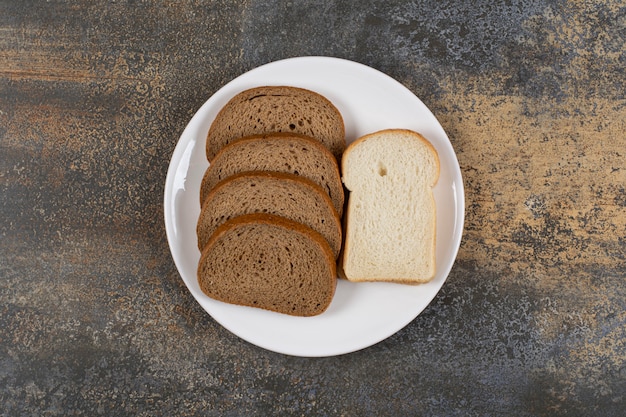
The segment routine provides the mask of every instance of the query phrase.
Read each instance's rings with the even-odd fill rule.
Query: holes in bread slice
[[[378,164],[378,175],[382,177],[386,176],[387,174],[387,169],[385,165],[384,165],[382,161],[379,161]]]

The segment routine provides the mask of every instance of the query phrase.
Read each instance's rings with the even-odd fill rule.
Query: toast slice
[[[376,132],[360,138],[347,147],[342,159],[343,182],[349,191],[347,210],[344,219],[346,224],[342,263],[343,273],[349,281],[383,281],[415,284],[429,281],[434,277],[436,269],[435,250],[436,226],[436,209],[432,188],[437,183],[439,175],[439,160],[437,152],[430,142],[417,132],[395,129]]]
[[[311,137],[321,142],[339,160],[345,148],[345,128],[341,114],[333,104],[323,96],[310,90],[287,86],[263,86],[246,90],[236,95],[219,111],[208,132],[206,143],[207,159],[211,162],[219,150],[232,141],[246,136],[279,132],[300,133]]]
[[[337,162],[332,153],[317,141],[303,135],[288,133],[275,133],[264,135],[257,135],[239,139],[227,145],[219,151],[213,159],[203,178],[200,191],[200,200],[202,204],[209,192],[218,182],[238,173],[254,171],[282,172],[299,175],[314,182],[323,188],[332,200],[335,208],[340,217],[343,213],[344,199],[344,191]]]
[[[202,251],[217,228],[229,219],[245,214],[256,213],[268,213],[299,222],[317,231],[327,240],[336,259],[339,253],[342,241],[342,232],[340,219],[328,195],[316,184],[311,181],[293,174],[262,172],[258,171],[236,174],[217,184],[209,193],[201,210],[197,225],[198,247]]]
[[[325,239],[315,231],[299,223],[276,216],[265,214],[250,214],[234,218],[221,225],[212,236],[202,253],[197,272],[200,288],[209,297],[229,303],[259,308],[296,316],[312,316],[320,314],[327,309],[333,297],[336,285],[336,270],[335,259]]]

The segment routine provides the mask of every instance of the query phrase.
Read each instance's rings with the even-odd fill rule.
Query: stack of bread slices
[[[198,247],[202,253],[198,267],[198,281],[203,292],[214,299],[230,303],[255,307],[297,316],[313,316],[324,312],[332,300],[336,284],[336,263],[342,244],[341,218],[344,205],[344,193],[338,162],[346,146],[344,124],[341,114],[329,100],[317,93],[301,88],[281,86],[264,86],[250,89],[237,94],[218,113],[207,134],[206,153],[210,165],[203,178],[200,193],[201,210],[197,226]]]

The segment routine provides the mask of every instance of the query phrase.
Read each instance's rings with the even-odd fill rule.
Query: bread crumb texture
[[[200,200],[202,206],[210,190],[221,181],[239,173],[254,171],[278,172],[289,173],[301,176],[318,184],[329,195],[338,214],[342,215],[344,203],[344,193],[337,162],[332,153],[316,140],[303,135],[287,133],[273,133],[273,134],[249,136],[235,141],[221,149],[212,161],[203,178],[200,193]]]
[[[226,145],[234,140],[252,135],[280,132],[286,132],[302,134],[317,139],[333,153],[339,159],[345,148],[345,129],[342,116],[335,106],[326,98],[319,94],[309,90],[294,87],[280,86],[264,86],[243,91],[231,99],[220,111],[212,124],[207,137],[207,157],[211,161],[218,151]]]
[[[325,241],[313,231],[301,225],[271,216],[243,216],[224,225],[214,236],[203,253],[198,270],[199,284],[204,293],[217,300],[252,307],[256,307],[287,314],[301,316],[310,316],[322,313],[330,304],[335,288],[336,273],[334,260]]]
[[[258,172],[238,174],[227,179],[216,186],[208,196],[206,203],[202,209],[197,223],[198,247],[202,250],[215,230],[226,221],[241,215],[255,213],[267,213],[280,216],[304,224],[320,233],[328,242],[337,257],[341,248],[342,237],[341,222],[329,198],[318,185],[294,175],[280,173]]]
[[[343,267],[347,278],[354,281],[386,281],[416,283],[428,281],[435,275],[435,242],[436,220],[435,203],[431,187],[437,182],[439,173],[439,162],[437,153],[431,144],[418,133],[405,130],[388,130],[367,135],[351,144],[344,155],[342,165],[344,183],[350,192],[346,217],[346,239],[344,247]]]

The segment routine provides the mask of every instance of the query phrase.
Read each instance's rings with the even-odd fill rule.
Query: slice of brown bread
[[[250,172],[235,175],[217,184],[208,195],[201,210],[197,225],[198,247],[202,251],[217,228],[229,219],[245,214],[256,213],[265,213],[277,215],[303,224],[319,232],[328,242],[336,258],[341,248],[342,234],[340,219],[330,199],[323,189],[311,181],[293,174],[262,172]]]
[[[276,133],[265,135],[257,135],[239,139],[227,145],[218,152],[212,161],[203,178],[200,193],[201,206],[211,189],[219,182],[237,173],[253,171],[262,171],[292,173],[308,179],[321,186],[330,197],[337,212],[341,217],[343,211],[344,201],[344,191],[339,172],[337,160],[333,156],[325,147],[315,140],[303,135],[288,133]]]
[[[252,135],[279,132],[300,133],[316,139],[325,146],[339,159],[346,146],[344,122],[340,112],[330,101],[323,96],[310,90],[287,86],[263,86],[246,90],[236,95],[219,111],[208,132],[206,144],[207,159],[211,162],[219,150],[233,140]]]
[[[201,290],[209,297],[228,303],[260,308],[296,316],[312,316],[320,314],[327,309],[333,297],[336,286],[336,270],[335,259],[325,239],[315,231],[299,223],[276,216],[264,214],[251,214],[233,218],[219,227],[206,245],[199,262],[197,275]]]

